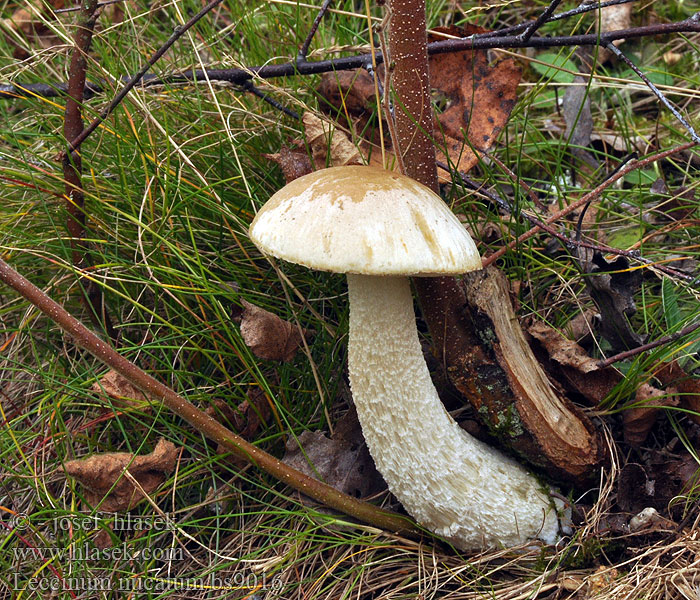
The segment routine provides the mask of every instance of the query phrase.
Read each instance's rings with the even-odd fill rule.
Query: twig
[[[150,398],[159,398],[166,407],[212,441],[222,445],[234,455],[251,463],[291,487],[325,505],[376,527],[407,535],[417,533],[417,529],[411,519],[379,508],[345,494],[334,488],[294,469],[232,432],[167,386],[143,371],[118,353],[42,291],[0,259],[0,279],[20,294],[62,328],[76,344],[85,349],[145,393]]]
[[[548,18],[547,22],[553,22],[588,12],[616,5],[636,2],[636,0],[608,0],[610,1],[597,3],[595,2],[583,3],[578,7],[574,9],[553,15]],[[520,33],[532,25],[535,21],[533,20],[513,26],[478,35],[486,37],[508,35]]]
[[[620,39],[629,39],[675,33],[700,32],[700,15],[694,15],[686,20],[674,23],[651,25],[596,34],[585,34],[569,36],[535,37],[523,43],[518,36],[499,36],[477,35],[466,38],[435,41],[428,44],[428,55],[465,51],[471,49],[514,48],[545,48],[605,44]],[[268,79],[298,75],[308,75],[362,68],[371,61],[371,53],[335,59],[307,62],[298,65],[294,62],[237,69],[225,69],[189,70],[163,77],[144,74],[153,60],[134,77],[123,78],[132,87],[139,82],[144,86],[185,83],[201,81],[221,81],[240,85],[245,81],[255,78]],[[0,89],[0,99],[37,96],[51,97],[65,93],[65,84],[1,84]],[[90,93],[102,92],[102,87],[92,82],[88,87]],[[127,92],[122,91],[122,95],[114,100],[107,110],[108,115]],[[383,53],[376,52],[377,65],[384,61]],[[158,58],[163,53],[159,49]]]
[[[88,127],[84,129],[80,135],[71,140],[68,151],[72,154],[97,127],[107,118],[126,96],[141,80],[143,76],[165,53],[183,34],[193,26],[202,18],[224,0],[213,0],[182,26],[177,26],[173,33],[165,43],[155,52],[144,66],[128,82],[103,111],[92,121]],[[245,79],[237,83],[242,84]]]
[[[78,23],[69,71],[68,96],[65,107],[64,134],[67,142],[79,136],[83,130],[82,107],[86,76],[87,59],[98,14],[97,0],[86,0]],[[67,228],[71,238],[72,262],[78,273],[89,267],[88,254],[89,247],[84,240],[86,218],[82,185],[82,158],[77,152],[73,155],[67,153],[63,155],[62,163],[65,183],[65,194],[67,198]],[[94,325],[104,329],[115,343],[118,337],[105,306],[101,288],[95,281],[80,277],[81,297],[84,304]]]
[[[258,97],[272,106],[296,120],[300,120],[301,116],[294,111],[286,107],[255,86],[249,79],[241,85],[241,89]]]
[[[72,7],[60,9],[56,9],[54,12],[56,14],[75,12],[81,10],[81,7]],[[97,4],[97,8],[102,8],[102,7],[118,3],[124,2],[126,0],[106,0],[108,1],[98,2]]]
[[[687,130],[691,137],[696,143],[700,143],[700,138],[691,125],[669,101],[661,92],[631,60],[618,48],[613,43],[608,43],[606,46],[608,50],[614,54],[631,68],[675,117],[683,126]]]
[[[604,253],[623,256],[654,268],[668,276],[693,281],[693,276],[682,271],[657,264],[653,260],[640,256],[638,251],[623,250],[602,244],[596,244],[584,241],[578,235],[573,239],[558,231],[535,216],[521,210],[519,216],[529,222],[535,227],[560,240],[565,247],[570,250],[576,247],[581,247]],[[483,195],[496,205],[509,214],[513,214],[513,209],[508,202],[462,172],[454,171],[465,186]],[[444,163],[437,161],[437,167],[451,173],[454,172]]]
[[[514,172],[494,154],[490,154],[488,158],[492,161],[508,175],[511,177],[512,181],[524,190],[534,205],[541,210],[546,210],[546,208],[531,188],[523,181],[521,177]]]
[[[595,199],[613,183],[632,171],[696,146],[696,142],[687,142],[681,146],[651,155],[639,160],[633,161],[609,177],[605,181],[573,203],[548,218],[544,223],[549,225],[576,210],[590,201]],[[535,226],[499,250],[482,261],[484,268],[500,258],[509,250],[513,249],[517,245],[536,235],[540,228]]]
[[[653,342],[648,343],[612,356],[606,359],[599,361],[595,365],[601,369],[626,359],[663,345],[672,342],[693,332],[700,329],[700,322],[688,326],[675,333],[664,336]]]
[[[531,24],[527,28],[519,37],[526,43],[538,29],[545,23],[550,20],[550,18],[562,0],[551,0],[550,3],[540,16]]]
[[[307,62],[307,58],[310,45],[314,37],[323,18],[327,12],[333,0],[324,0],[324,1],[316,16],[308,34],[300,49],[296,59],[296,65],[299,66],[299,65]]]

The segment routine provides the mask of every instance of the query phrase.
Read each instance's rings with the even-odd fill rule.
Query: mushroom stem
[[[352,393],[364,435],[373,458],[389,487],[410,514],[423,526],[465,550],[515,545],[537,537],[551,544],[558,540],[560,527],[555,503],[546,489],[520,465],[464,432],[446,411],[436,392],[423,357],[416,327],[409,278],[347,274],[350,304],[349,371]]]

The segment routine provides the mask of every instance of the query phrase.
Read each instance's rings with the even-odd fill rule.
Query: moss
[[[492,416],[489,411],[489,407],[483,404],[479,407],[478,412],[482,420],[488,427],[491,434],[500,439],[511,439],[519,437],[525,433],[525,429],[518,413],[514,405],[509,405]]]

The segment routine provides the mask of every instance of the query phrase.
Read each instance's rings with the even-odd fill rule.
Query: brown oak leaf
[[[285,362],[291,361],[302,342],[302,334],[296,326],[270,312],[242,299],[242,309],[234,316],[234,320],[240,323],[240,329],[244,342],[258,358],[269,360],[279,360]],[[304,329],[303,333],[306,337],[309,333]]]
[[[65,462],[64,472],[79,481],[84,488],[84,496],[89,505],[94,507],[99,505],[100,510],[111,512],[130,510],[144,498],[144,494],[151,494],[166,480],[166,474],[174,468],[178,452],[174,444],[161,438],[152,453],[146,455],[136,456],[130,453],[111,453],[95,454],[86,458]],[[134,486],[129,478],[124,475],[126,470],[138,482],[139,486]]]

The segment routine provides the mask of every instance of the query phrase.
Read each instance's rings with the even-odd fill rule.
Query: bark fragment
[[[594,426],[582,410],[555,390],[529,348],[510,303],[502,300],[508,297],[506,278],[494,267],[465,276],[464,296],[465,300],[462,331],[474,331],[474,340],[449,349],[448,368],[453,384],[465,396],[494,433],[508,446],[557,479],[578,483],[595,477],[606,458],[605,447]]]

